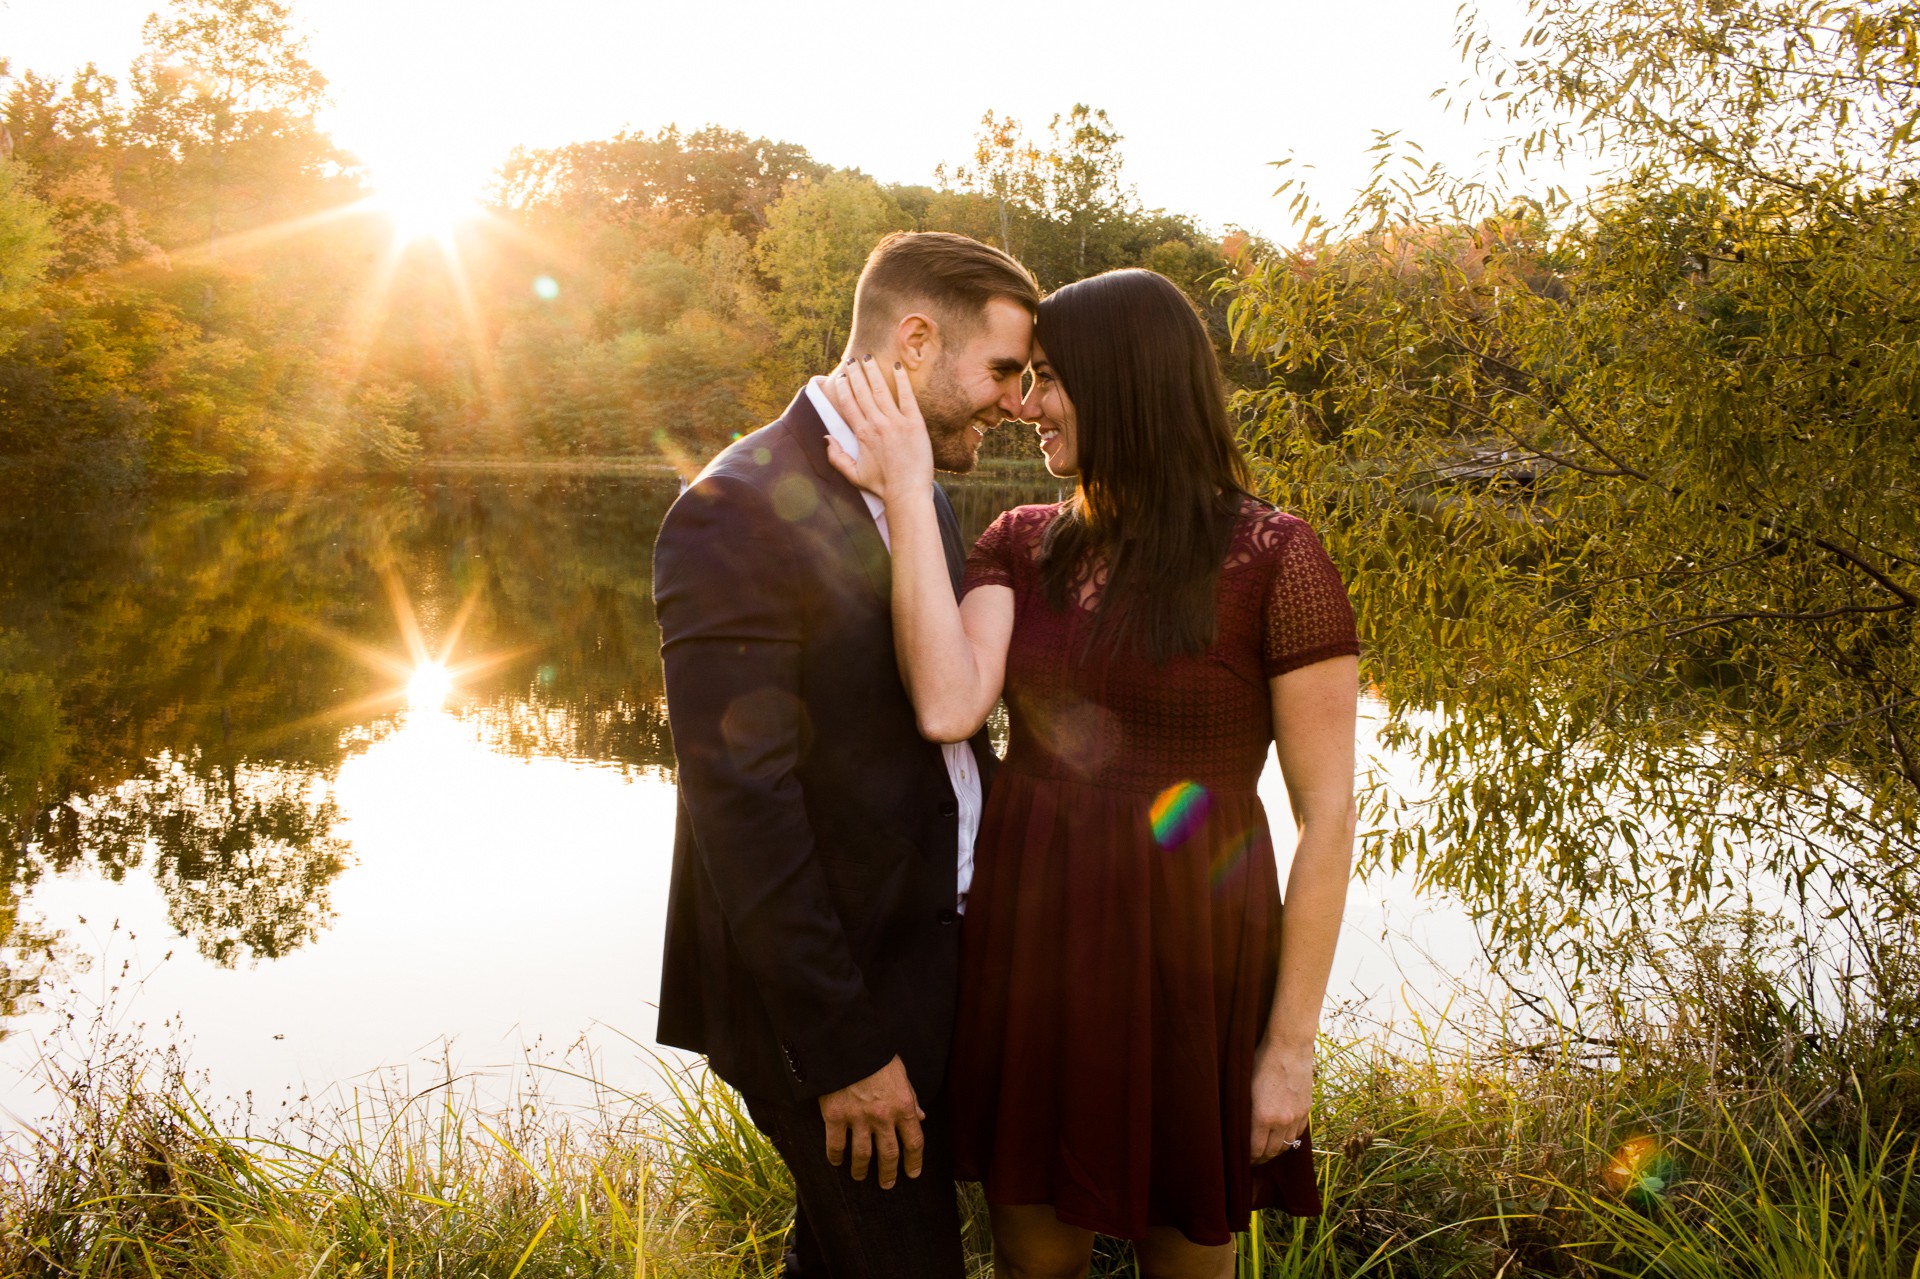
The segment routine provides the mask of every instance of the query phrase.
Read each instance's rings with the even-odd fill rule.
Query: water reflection
[[[163,753],[142,775],[105,792],[73,797],[64,808],[72,821],[75,847],[87,849],[97,867],[117,881],[132,867],[147,865],[166,901],[168,922],[209,960],[228,967],[244,956],[254,960],[279,958],[311,939],[331,920],[329,885],[349,860],[348,844],[333,833],[340,814],[328,779],[313,769],[282,769],[250,763],[208,767],[200,754],[182,758]]]
[[[402,583],[421,635],[438,642],[459,630],[459,645],[442,663],[494,652],[527,656],[460,684],[461,715],[493,750],[589,757],[657,770],[671,766],[649,596],[652,534],[674,491],[670,481],[544,482],[439,482],[292,493],[84,500],[4,499],[6,556],[0,563],[0,926],[8,933],[1,1016],[17,1008],[45,942],[22,924],[22,902],[45,877],[85,866],[113,882],[143,865],[166,896],[169,921],[217,964],[281,957],[312,939],[330,920],[329,886],[350,859],[331,786],[344,760],[390,732],[401,707],[432,708],[455,693],[445,664],[423,663],[404,681],[411,617],[389,604],[385,581]]]
[[[266,493],[96,498],[0,497],[0,721],[0,1034],[36,984],[53,940],[30,923],[32,902],[51,878],[85,871],[111,885],[149,877],[165,904],[165,921],[222,968],[285,960],[338,922],[335,882],[383,836],[364,813],[407,802],[453,823],[445,798],[472,793],[478,756],[585,762],[664,782],[673,767],[651,600],[651,542],[677,487],[672,478],[471,478]],[[1055,487],[988,481],[953,488],[969,537],[1009,505],[1055,498]],[[531,847],[501,875],[526,882],[543,860]],[[347,763],[379,761],[380,787]],[[361,795],[363,809],[349,821],[342,790]]]

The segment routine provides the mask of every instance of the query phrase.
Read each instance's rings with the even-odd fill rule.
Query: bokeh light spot
[[[545,301],[555,300],[559,296],[560,288],[558,283],[552,276],[543,274],[535,278],[532,285],[533,291],[537,297]]]
[[[773,509],[783,521],[796,522],[811,516],[818,505],[819,497],[813,485],[804,477],[798,474],[790,474],[775,482],[771,494]]]

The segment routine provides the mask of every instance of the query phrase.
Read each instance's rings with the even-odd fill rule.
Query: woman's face
[[[1022,403],[1021,416],[1023,420],[1035,423],[1048,472],[1058,478],[1069,478],[1078,475],[1075,411],[1062,385],[1053,371],[1042,348],[1036,342],[1032,349],[1032,385]]]

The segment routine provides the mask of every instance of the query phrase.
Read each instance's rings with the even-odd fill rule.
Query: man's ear
[[[904,316],[896,327],[895,341],[902,363],[909,372],[917,371],[934,357],[939,348],[939,331],[937,323],[925,313],[914,312]]]

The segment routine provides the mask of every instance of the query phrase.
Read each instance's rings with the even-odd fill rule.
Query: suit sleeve
[[[662,633],[665,679],[681,796],[693,825],[698,852],[733,941],[792,1060],[802,1064],[801,1094],[818,1096],[866,1077],[890,1061],[896,1050],[879,1017],[831,899],[795,772],[806,727],[799,677],[804,620],[804,577],[794,559],[792,535],[757,488],[725,477],[708,477],[683,494],[670,511],[656,545],[655,598]]]

